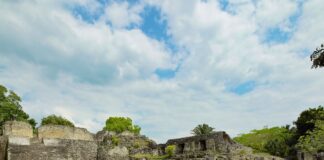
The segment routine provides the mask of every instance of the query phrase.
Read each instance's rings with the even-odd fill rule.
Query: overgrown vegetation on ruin
[[[106,127],[105,125],[104,130],[111,131],[118,133],[123,133],[121,132],[128,131],[136,134],[140,134],[141,128],[137,125],[133,125],[133,123],[131,119],[127,117],[109,117],[106,121]]]
[[[72,122],[65,118],[61,116],[58,116],[53,114],[53,115],[48,116],[43,118],[41,122],[41,125],[60,125],[73,127],[75,126]]]

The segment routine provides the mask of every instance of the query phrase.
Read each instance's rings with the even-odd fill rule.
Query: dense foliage
[[[131,119],[127,117],[109,117],[106,121],[106,127],[105,125],[104,130],[111,131],[113,131],[117,133],[121,133],[125,131],[128,131],[136,134],[140,134],[141,128],[137,125],[133,125],[133,123]]]
[[[311,61],[313,61],[312,69],[313,68],[324,67],[324,44],[321,44],[321,47],[316,49],[310,57]]]
[[[314,153],[321,151],[324,151],[324,110],[322,106],[315,108],[311,108],[307,110],[303,111],[294,123],[296,127],[290,127],[288,126],[284,127],[280,127],[266,128],[257,130],[253,130],[249,133],[241,135],[233,139],[236,141],[252,148],[257,152],[265,152],[274,155],[284,157],[292,157],[296,156],[297,150],[301,150],[305,152]]]
[[[176,146],[174,145],[168,145],[165,149],[166,156],[167,155],[170,157],[174,155],[175,154]]]
[[[299,136],[305,135],[308,131],[312,131],[315,127],[315,122],[318,120],[324,120],[324,108],[321,106],[317,107],[319,108],[311,108],[302,112],[298,118],[294,123],[296,125],[297,129],[297,134],[301,135]]]
[[[290,148],[288,144],[289,140],[294,135],[290,131],[288,127],[274,127],[272,128],[265,128],[258,130],[253,130],[249,133],[240,135],[239,137],[234,138],[234,140],[240,143],[250,147],[254,149],[257,152],[267,152],[274,155],[279,156],[287,156]]]
[[[41,125],[50,125],[48,124],[55,125],[62,125],[67,126],[74,127],[74,124],[70,121],[63,117],[54,115],[49,115],[51,116],[44,117],[41,122]]]
[[[35,130],[36,122],[34,119],[30,118],[28,114],[24,112],[20,103],[21,102],[21,98],[14,92],[10,90],[7,90],[7,88],[1,85],[0,86],[0,129],[1,129],[5,121],[10,121],[14,120],[19,121],[24,121],[30,123]]]
[[[312,153],[323,152],[324,150],[324,121],[322,120],[317,120],[315,123],[315,127],[313,131],[309,131],[308,134],[305,135],[300,137],[298,141],[297,147],[306,152]]]
[[[206,124],[199,124],[199,125],[195,127],[192,131],[192,134],[196,135],[200,135],[209,134],[213,132],[214,128],[213,128]]]

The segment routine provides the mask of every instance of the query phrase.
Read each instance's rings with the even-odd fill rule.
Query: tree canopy
[[[324,67],[324,46],[322,43],[321,48],[317,48],[311,55],[310,57],[311,61],[313,61],[312,69],[313,68]]]
[[[22,107],[20,103],[21,102],[21,98],[14,92],[1,85],[0,86],[0,127],[1,129],[5,121],[14,121],[12,120],[20,121],[24,121],[30,123],[35,130],[36,122],[34,119],[30,118],[28,114],[25,112],[24,112]]]
[[[74,124],[72,122],[61,116],[54,115],[50,115],[48,116],[43,118],[41,122],[41,125],[50,125],[48,124],[57,125],[62,125],[67,126],[74,127]]]
[[[214,132],[214,128],[211,127],[207,124],[200,124],[198,125],[192,130],[192,134],[197,135],[202,135],[209,134]]]
[[[320,106],[316,108],[309,108],[309,109],[302,112],[298,118],[294,123],[296,125],[297,129],[297,134],[299,134],[301,136],[305,135],[308,131],[312,131],[315,127],[315,122],[318,120],[324,120],[324,110],[323,106]]]
[[[140,134],[141,128],[137,125],[133,125],[133,123],[131,119],[127,117],[109,117],[106,121],[106,127],[105,125],[104,130],[111,131],[113,131],[117,133],[121,133],[125,131],[128,131],[136,134]]]
[[[289,140],[293,135],[294,134],[290,132],[289,127],[274,127],[270,128],[265,128],[257,130],[253,130],[249,133],[240,135],[240,136],[234,138],[234,140],[240,143],[252,148],[257,152],[265,152],[269,153],[273,155],[280,156],[284,157],[288,155],[289,151],[290,148],[288,144]]]
[[[297,147],[306,152],[312,153],[323,152],[324,150],[324,120],[317,120],[315,123],[315,127],[313,131],[308,131],[308,134],[300,137],[298,141]]]
[[[324,151],[324,107],[320,106],[316,108],[310,108],[301,112],[299,116],[295,122],[294,121],[295,126],[293,127],[288,126],[282,127],[278,127],[266,128],[257,130],[253,130],[249,133],[240,135],[234,138],[234,140],[244,145],[248,146],[252,148],[258,152],[264,152],[269,153],[273,155],[284,157],[295,157],[298,150],[301,150],[305,152],[315,153],[317,152]]]

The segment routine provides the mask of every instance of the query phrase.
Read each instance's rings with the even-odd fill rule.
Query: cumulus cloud
[[[75,122],[78,126],[85,127],[93,132],[100,130],[108,116],[129,116],[138,124],[142,126],[143,133],[160,142],[176,137],[189,135],[191,129],[200,123],[207,123],[219,130],[224,130],[234,135],[267,125],[284,125],[292,122],[301,111],[324,103],[321,96],[324,77],[320,70],[311,70],[306,50],[310,51],[319,44],[324,34],[320,20],[324,17],[319,13],[324,7],[320,0],[303,2],[302,10],[291,39],[285,43],[271,44],[262,41],[264,34],[258,34],[261,30],[286,23],[290,16],[296,12],[297,2],[291,1],[262,1],[255,3],[249,0],[229,1],[229,7],[224,9],[218,1],[198,1],[194,0],[174,1],[166,1],[148,0],[133,4],[126,2],[113,2],[106,5],[91,0],[59,1],[36,1],[0,1],[0,8],[0,71],[0,82],[12,89],[22,96],[24,109],[39,121],[44,116],[51,114],[60,114]],[[175,44],[184,48],[186,55],[182,53],[172,53],[163,42],[150,38],[138,27],[144,20],[141,16],[146,5],[157,7],[168,24],[167,29]],[[71,9],[75,4],[84,6],[91,12],[97,12],[98,7],[105,9],[92,24],[74,15]],[[160,68],[174,69],[174,65],[178,67],[175,77],[168,79],[161,79],[154,72]],[[232,89],[247,84],[252,84],[251,89],[240,94]],[[135,27],[127,28],[134,23]]]
[[[143,4],[138,4],[130,6],[128,2],[124,1],[125,2],[114,2],[106,7],[105,11],[105,15],[103,18],[107,20],[109,22],[115,27],[121,28],[126,27],[130,25],[136,25],[140,24],[142,20],[140,16],[140,14],[144,7]]]

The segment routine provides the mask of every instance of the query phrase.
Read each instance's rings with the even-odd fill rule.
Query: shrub
[[[65,118],[60,116],[53,115],[49,115],[51,116],[44,117],[41,122],[41,125],[46,125],[50,124],[55,125],[60,125],[74,127],[74,124]]]
[[[118,146],[120,142],[120,139],[116,136],[112,136],[112,144],[116,146]]]
[[[174,145],[168,145],[165,149],[165,153],[170,157],[171,157],[175,154],[176,146]]]
[[[111,131],[113,131],[117,133],[121,133],[125,131],[128,131],[136,134],[140,134],[140,132],[141,128],[137,125],[133,125],[132,120],[130,118],[126,117],[109,117],[106,121],[106,127],[105,125],[104,130]]]

